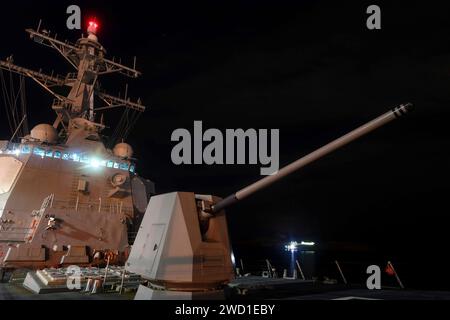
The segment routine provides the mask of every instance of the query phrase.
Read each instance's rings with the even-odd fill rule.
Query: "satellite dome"
[[[52,143],[56,143],[57,141],[58,136],[55,128],[52,126],[48,124],[37,124],[31,131],[31,138],[34,139],[38,140],[42,142]]]
[[[133,155],[133,150],[131,146],[128,144],[123,142],[115,145],[113,149],[113,154],[118,157],[123,158],[131,158]]]

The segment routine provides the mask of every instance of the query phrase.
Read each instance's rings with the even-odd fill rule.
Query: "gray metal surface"
[[[208,228],[202,230],[199,220],[199,206],[205,202],[212,203],[218,200],[215,197],[184,192],[173,192],[171,193],[158,195],[151,198],[141,226],[126,265],[126,270],[137,274],[154,284],[167,289],[182,291],[201,291],[217,289],[230,281],[234,275],[233,266],[231,260],[231,252],[225,215],[218,215],[208,220]]]

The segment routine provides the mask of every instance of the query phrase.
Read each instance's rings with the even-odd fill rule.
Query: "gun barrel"
[[[412,108],[412,103],[407,103],[395,107],[389,111],[369,122],[359,127],[339,138],[327,144],[305,156],[280,169],[277,173],[265,177],[225,198],[211,207],[212,213],[216,213],[237,202],[267,187],[289,175],[312,162],[313,162],[353,141],[386,124],[393,120],[407,114]]]

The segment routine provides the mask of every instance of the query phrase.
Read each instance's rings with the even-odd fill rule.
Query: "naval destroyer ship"
[[[99,79],[109,74],[121,74],[127,77],[136,78],[141,74],[136,69],[136,58],[132,67],[125,66],[116,59],[107,59],[105,49],[97,38],[98,24],[95,20],[89,22],[86,36],[82,36],[75,44],[59,40],[39,25],[36,30],[30,29],[26,30],[32,40],[39,44],[55,49],[76,70],[63,76],[35,71],[15,64],[12,57],[0,61],[0,70],[4,79],[3,73],[17,74],[22,78],[31,78],[55,98],[51,107],[57,115],[52,124],[38,124],[27,134],[20,136],[26,122],[26,114],[15,122],[17,126],[11,139],[0,141],[0,271],[22,268],[34,269],[72,265],[86,266],[105,264],[124,264],[150,197],[154,192],[154,184],[136,173],[132,147],[123,141],[134,123],[145,108],[141,101],[129,99],[128,94],[115,96],[107,93],[101,89]],[[103,113],[119,107],[123,108],[123,115],[111,139],[107,140],[101,133],[104,128]],[[10,107],[16,109],[14,101]]]
[[[137,175],[132,147],[123,141],[138,117],[146,109],[139,100],[132,101],[127,95],[112,96],[101,89],[99,78],[109,74],[118,73],[134,79],[140,75],[135,65],[128,67],[115,60],[106,58],[106,51],[97,39],[98,23],[90,20],[86,37],[82,36],[75,44],[61,41],[39,26],[36,30],[26,29],[33,41],[56,50],[77,71],[61,76],[51,75],[16,65],[11,57],[0,61],[0,74],[4,80],[3,72],[30,78],[55,97],[51,108],[57,113],[53,124],[38,124],[27,134],[25,112],[18,118],[17,98],[9,98],[11,112],[7,119],[14,124],[11,138],[0,142],[0,279],[5,270],[34,269],[51,278],[55,274],[65,279],[64,268],[71,265],[86,266],[107,266],[102,280],[107,284],[108,265],[123,265],[127,261],[127,267],[121,269],[122,279],[119,292],[122,292],[126,272],[136,272],[135,283],[139,288],[137,295],[99,295],[97,299],[112,299],[149,298],[148,291],[156,284],[167,286],[175,282],[172,262],[179,260],[156,257],[156,252],[168,246],[170,239],[161,241],[157,233],[145,231],[156,224],[144,224],[132,249],[140,225],[146,210],[148,222],[163,217],[159,201],[179,193],[154,196],[147,210],[150,199],[155,193],[154,183]],[[223,288],[231,298],[245,299],[249,298],[326,299],[346,300],[359,299],[448,299],[448,292],[373,291],[347,286],[322,285],[313,280],[257,277],[247,276],[235,278],[225,227],[217,230],[215,224],[224,222],[223,209],[359,137],[407,113],[412,105],[406,104],[395,108],[379,117],[281,169],[277,175],[266,177],[218,202],[210,203],[212,198],[193,194],[176,195],[192,202],[187,206],[165,208],[169,218],[183,210],[192,215],[189,232],[199,239],[210,240],[218,234],[226,240],[204,245],[226,245],[218,264],[215,250],[196,252],[190,249],[190,254],[203,254],[207,259],[191,259],[189,263],[175,266],[182,269],[187,279],[183,285],[190,289],[195,285],[226,284]],[[103,121],[103,113],[120,107],[124,108],[124,115],[109,141],[101,133],[106,127]],[[31,293],[18,286],[2,284],[0,288],[0,299],[30,299]],[[60,287],[53,288],[47,285],[47,299],[95,299],[93,295],[79,295],[74,292],[59,293]],[[224,269],[218,282],[213,273],[197,273],[199,262],[211,270]],[[37,293],[42,288],[29,272],[27,277],[35,286],[24,286]],[[154,269],[169,268],[172,272],[155,272],[145,267],[150,260]],[[188,233],[171,233],[180,242]],[[185,246],[179,245],[169,254],[179,254]],[[172,228],[183,228],[180,224],[173,224]],[[159,243],[152,246],[154,239]],[[197,218],[201,223],[193,223]]]

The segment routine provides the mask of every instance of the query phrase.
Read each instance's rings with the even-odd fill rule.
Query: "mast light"
[[[91,33],[96,34],[99,26],[97,22],[94,20],[90,20],[88,23],[88,30],[87,28],[88,33]]]

